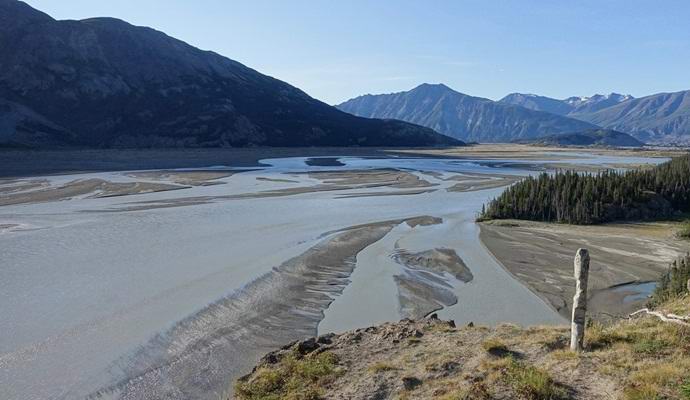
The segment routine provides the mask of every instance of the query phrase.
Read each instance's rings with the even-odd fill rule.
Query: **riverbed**
[[[475,218],[483,203],[499,194],[505,186],[549,163],[608,165],[659,163],[664,159],[561,153],[534,160],[486,159],[469,160],[404,157],[293,157],[260,160],[263,167],[210,166],[186,170],[104,172],[5,179],[0,186],[0,249],[2,256],[0,275],[0,397],[4,399],[77,399],[92,397],[156,399],[217,398],[228,392],[232,380],[247,371],[262,354],[289,341],[331,331],[342,331],[406,317],[418,318],[433,312],[459,323],[557,324],[565,322],[553,307],[512,277],[481,244]]]

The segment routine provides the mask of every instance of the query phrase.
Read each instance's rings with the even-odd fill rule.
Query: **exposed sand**
[[[382,238],[398,224],[407,223],[411,226],[434,224],[439,219],[423,217],[388,221],[351,227],[335,233],[298,256],[285,262],[266,275],[249,284],[239,293],[223,299],[201,311],[198,318],[181,322],[165,334],[152,340],[135,358],[143,369],[126,371],[129,379],[116,386],[93,395],[116,392],[123,398],[174,399],[206,397],[209,392],[222,393],[229,384],[256,364],[262,354],[295,340],[315,335],[324,310],[349,282],[348,278],[355,266],[355,256],[366,247]]]
[[[660,157],[671,157],[686,154],[687,151],[676,149],[615,149],[558,147],[540,146],[521,144],[511,144],[497,143],[495,144],[481,144],[462,147],[418,149],[402,149],[397,152],[419,155],[428,155],[448,157],[490,159],[497,158],[524,159],[547,159],[560,160],[573,157],[566,154],[555,155],[545,158],[543,153],[570,153],[574,152],[604,155],[629,156]]]
[[[452,286],[448,283],[445,276],[446,272],[459,280],[466,283],[473,279],[473,274],[453,249],[440,248],[415,253],[411,253],[404,250],[399,250],[393,255],[393,259],[405,268],[404,272],[394,277],[398,290],[401,315],[407,318],[421,318],[444,307],[456,304],[458,300],[452,290]]]
[[[101,179],[81,179],[72,181],[60,186],[51,187],[42,183],[29,181],[25,187],[29,187],[29,190],[0,193],[0,206],[19,204],[58,201],[64,200],[79,196],[102,197],[122,196],[163,191],[184,189],[184,186],[160,183],[142,182],[111,182]]]
[[[324,183],[310,186],[303,186],[229,195],[188,197],[151,201],[133,202],[127,206],[109,210],[119,212],[188,206],[225,200],[278,197],[289,196],[309,193],[380,188],[387,187],[399,189],[433,187],[434,185],[412,173],[393,169],[374,169],[370,170],[356,170],[313,172],[307,173],[310,178],[317,179]],[[343,196],[340,198],[355,197],[378,196],[393,194],[420,194],[430,191],[425,189],[416,191],[388,193],[377,192],[352,194]]]
[[[573,260],[576,250],[581,247],[588,248],[592,257],[589,281],[589,315],[605,320],[612,315],[624,315],[641,306],[646,300],[644,293],[633,300],[629,300],[636,292],[634,285],[628,290],[620,285],[655,281],[677,255],[690,250],[690,243],[675,238],[673,234],[675,230],[672,223],[646,223],[610,224],[595,226],[575,226],[511,220],[502,220],[481,223],[481,241],[509,272],[556,308],[565,317],[569,317],[574,291]]]
[[[143,171],[128,173],[127,176],[141,179],[161,181],[167,181],[182,185],[197,186],[204,186],[218,184],[222,184],[225,182],[215,182],[217,179],[229,177],[238,171],[205,171],[201,170],[181,171],[163,171]]]

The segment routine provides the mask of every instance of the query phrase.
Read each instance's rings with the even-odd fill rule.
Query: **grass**
[[[319,400],[323,394],[321,386],[331,378],[336,377],[339,371],[337,367],[337,358],[333,353],[324,352],[316,355],[311,354],[301,358],[296,355],[290,355],[286,357],[274,368],[262,368],[257,371],[247,381],[239,381],[235,387],[235,392],[238,399],[243,400]]]
[[[371,372],[376,373],[380,373],[399,369],[389,363],[383,362],[377,362],[373,364],[367,369]]]
[[[687,220],[682,223],[680,228],[677,233],[678,238],[690,240],[690,220]]]
[[[568,393],[565,388],[558,384],[545,369],[539,368],[516,360],[512,357],[507,357],[499,360],[485,362],[483,367],[489,371],[489,382],[494,381],[502,382],[512,388],[516,398],[526,400],[557,400],[567,398]]]
[[[563,388],[558,385],[545,370],[532,366],[523,364],[512,359],[508,367],[505,379],[509,385],[513,387],[518,397],[528,400],[552,400],[565,398],[567,393]]]

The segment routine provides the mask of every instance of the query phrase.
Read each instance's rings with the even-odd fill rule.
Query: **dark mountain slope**
[[[552,135],[532,140],[529,143],[551,146],[584,146],[607,147],[640,147],[645,144],[625,133],[609,129],[592,129],[588,130],[564,134]]]
[[[360,116],[379,118],[395,118],[429,127],[444,134],[466,141],[493,142],[505,142],[521,139],[540,137],[550,134],[576,131],[597,127],[588,123],[548,113],[530,110],[522,107],[498,103],[490,100],[466,95],[455,91],[444,85],[423,84],[407,92],[378,95],[366,95],[352,99],[337,106],[341,110]]]
[[[96,18],[79,21],[57,21],[19,1],[0,0],[0,99],[20,106],[64,131],[49,138],[40,133],[4,131],[0,134],[6,141],[35,146],[54,142],[83,146],[237,146],[258,145],[281,146],[344,145],[416,146],[459,143],[430,130],[398,121],[370,120],[351,116],[312,98],[300,90],[212,52],[202,51],[150,28],[139,27],[111,18]],[[15,119],[16,109],[6,119]]]

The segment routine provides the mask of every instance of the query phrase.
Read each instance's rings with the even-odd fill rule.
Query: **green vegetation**
[[[684,239],[689,239],[690,241],[690,220],[687,220],[682,223],[680,230],[676,233],[678,237]]]
[[[554,400],[567,398],[567,390],[556,382],[549,374],[546,370],[518,361],[511,356],[500,360],[488,363],[484,366],[491,372],[490,374],[497,380],[511,387],[514,393],[516,398],[527,400]]]
[[[653,306],[660,304],[684,294],[688,292],[688,280],[690,280],[690,253],[684,256],[679,258],[672,263],[668,271],[662,276],[657,285],[650,301],[650,305]]]
[[[322,397],[321,385],[329,379],[337,376],[339,371],[337,367],[337,358],[333,353],[325,352],[317,354],[311,354],[301,357],[296,354],[283,358],[276,368],[262,368],[252,374],[249,379],[239,381],[235,387],[236,397],[241,400],[316,400]]]
[[[690,155],[686,155],[649,169],[620,172],[611,170],[596,174],[582,174],[569,171],[556,173],[552,175],[544,173],[536,177],[529,177],[511,186],[497,198],[491,201],[479,216],[479,220],[494,219],[520,219],[577,224],[593,224],[619,220],[667,219],[679,212],[690,212]]]

